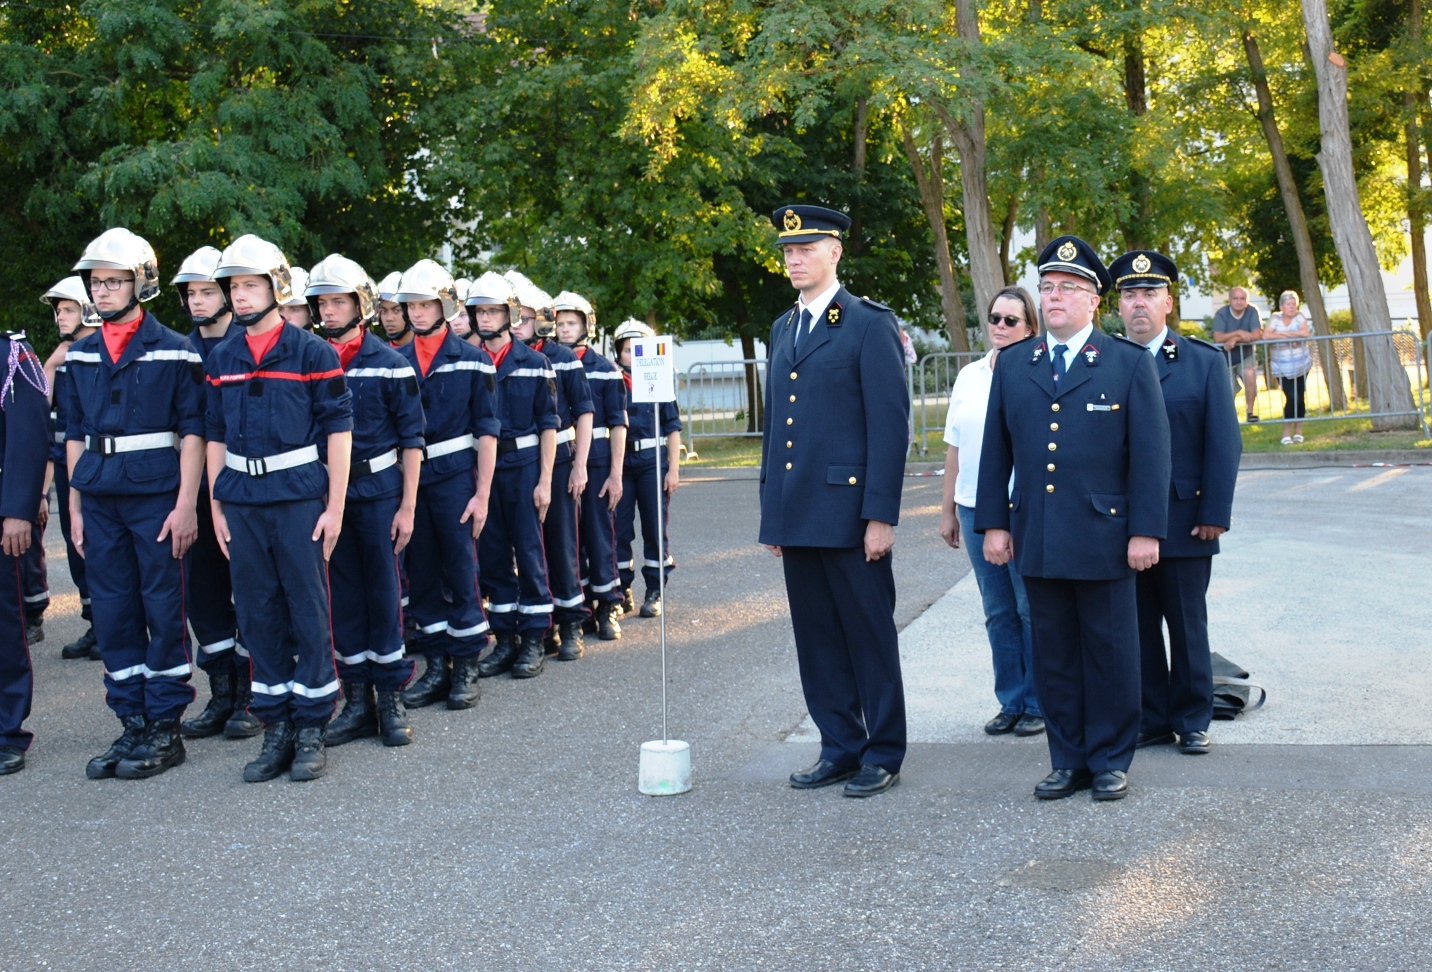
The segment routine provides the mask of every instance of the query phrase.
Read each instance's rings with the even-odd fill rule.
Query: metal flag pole
[[[663,507],[664,503],[664,479],[661,466],[663,438],[660,433],[659,403],[653,402],[653,428],[656,433],[654,449],[656,458],[655,467],[657,491],[656,498],[656,528],[658,551],[658,587],[662,610],[660,616],[661,680],[663,743],[668,742],[667,669],[667,659],[666,616],[664,590],[665,564]]]

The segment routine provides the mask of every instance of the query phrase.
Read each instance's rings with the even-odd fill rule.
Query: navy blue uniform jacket
[[[426,424],[425,445],[433,445],[466,435],[474,436],[474,447],[425,459],[420,472],[420,485],[429,486],[473,469],[476,464],[475,441],[482,436],[498,436],[500,426],[495,414],[495,368],[486,353],[462,340],[448,330],[441,346],[432,360],[428,373],[423,375],[418,362],[416,340],[396,349],[414,370],[421,389],[420,397]]]
[[[760,543],[781,546],[854,547],[863,545],[867,521],[898,523],[908,438],[909,402],[902,347],[894,312],[875,301],[854,297],[842,286],[811,332],[802,337],[797,350],[792,343],[798,320],[798,305],[776,319],[768,345],[767,389],[761,479]]]
[[[0,426],[0,518],[12,518],[35,522],[40,505],[42,487],[50,449],[49,406],[43,365],[22,334],[0,332],[0,359],[7,363],[0,390],[0,411],[4,412]]]
[[[593,406],[593,429],[627,426],[627,391],[622,372],[608,359],[589,347],[582,347],[579,352],[588,382]],[[589,465],[609,464],[611,455],[609,437],[601,438],[594,437],[589,451],[588,460]]]
[[[546,356],[514,338],[496,371],[496,391],[497,412],[501,425],[499,440],[511,440],[558,428],[555,375]],[[516,467],[538,461],[541,450],[535,446],[503,453],[500,448],[496,468]]]
[[[543,340],[538,350],[548,358],[555,375],[556,404],[559,421],[558,429],[559,433],[574,426],[578,416],[594,413],[594,403],[583,363],[572,350],[549,338]],[[575,440],[557,444],[556,462],[572,460],[575,455]]]
[[[627,451],[623,471],[638,469],[650,470],[657,461],[656,453],[660,452],[663,464],[667,463],[665,438],[673,432],[680,432],[683,428],[679,415],[679,410],[676,402],[634,402],[630,400],[631,392],[623,379],[622,387],[628,423]],[[655,450],[650,445],[639,449],[640,442],[654,438],[661,439]],[[658,436],[658,417],[660,432]]]
[[[74,343],[65,360],[68,391],[66,439],[72,441],[101,437],[173,432],[177,437],[205,435],[202,361],[186,337],[166,327],[146,311],[137,332],[132,336],[118,362],[111,362],[101,328]],[[180,482],[179,453],[175,448],[157,448],[108,455],[87,449],[76,462],[70,488],[99,495],[146,495],[176,490]]]
[[[350,362],[344,375],[348,390],[353,397],[353,436],[351,459],[353,464],[407,448],[421,449],[424,445],[424,421],[415,369],[401,354],[370,332],[364,332],[360,349]],[[402,490],[401,450],[398,464],[375,473],[350,479],[346,500],[360,501],[399,495]],[[319,443],[320,456],[327,461],[327,437]]]
[[[1219,553],[1219,541],[1201,541],[1191,533],[1197,524],[1228,528],[1242,447],[1241,435],[1226,371],[1227,361],[1221,349],[1196,339],[1173,336],[1172,331],[1155,357],[1170,428],[1172,469],[1172,482],[1169,496],[1168,535],[1160,550],[1161,557],[1203,557]]]
[[[1055,390],[1047,338],[1030,338],[1002,350],[997,359],[988,406],[977,488],[976,532],[1005,528],[1013,534],[1016,567],[1023,576],[1080,580],[1114,580],[1130,576],[1127,548],[1130,536],[1167,537],[1170,473],[1169,428],[1154,362],[1143,347],[1102,334],[1096,327]],[[1011,469],[1015,478],[1013,492],[1007,493]]]

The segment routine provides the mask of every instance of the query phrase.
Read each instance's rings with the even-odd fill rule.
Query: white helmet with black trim
[[[378,289],[362,266],[341,254],[330,254],[313,267],[309,273],[304,295],[310,309],[316,334],[331,340],[336,339],[355,327],[370,323],[377,317]],[[357,316],[347,323],[337,327],[323,325],[319,312],[318,296],[347,293],[353,295],[357,305]]]
[[[87,293],[92,296],[90,285],[91,271],[98,269],[126,270],[134,274],[134,295],[126,306],[116,311],[101,314],[102,320],[121,320],[140,303],[149,301],[160,293],[157,257],[151,245],[144,239],[125,228],[113,228],[106,231],[86,246],[81,258],[72,268],[79,273]]]
[[[58,314],[58,305],[61,300],[76,302],[80,309],[80,321],[77,327],[67,334],[61,330],[60,335],[62,341],[72,341],[79,327],[100,327],[103,321],[91,299],[83,280],[77,274],[65,278],[54,285],[40,298],[41,302],[50,305],[56,316],[57,330],[59,325]]]
[[[189,315],[193,324],[200,327],[214,324],[221,317],[230,311],[226,304],[220,308],[217,314],[201,318],[194,315],[189,306],[189,284],[203,282],[215,282],[214,274],[221,257],[221,251],[214,246],[203,246],[185,258],[171,282],[177,289],[183,310]]]
[[[584,323],[583,328],[578,337],[567,346],[576,347],[586,343],[596,328],[596,316],[592,305],[582,296],[570,291],[563,291],[552,300],[554,313],[562,311],[574,311],[582,314]]]
[[[407,304],[437,300],[443,305],[440,320],[432,327],[424,331],[413,328],[415,333],[424,336],[433,333],[455,315],[459,304],[458,295],[452,275],[437,262],[423,258],[403,273],[393,299],[403,305],[404,319],[412,326],[407,309]]]
[[[532,308],[536,313],[532,342],[552,337],[555,332],[555,310],[552,297],[520,272],[515,270],[507,272],[504,276],[513,285],[516,290],[520,306]]]
[[[291,295],[289,299],[280,302],[280,306],[291,307],[307,307],[308,303],[304,295],[309,281],[309,272],[299,266],[290,266],[290,279]]]
[[[223,291],[231,308],[229,279],[238,276],[257,276],[269,278],[272,290],[271,303],[262,310],[241,315],[235,312],[235,323],[247,328],[259,323],[268,313],[291,301],[293,293],[291,269],[286,257],[276,245],[252,234],[246,234],[233,241],[222,253],[213,275]]]
[[[521,318],[521,306],[518,290],[508,278],[490,271],[483,274],[469,286],[464,300],[470,325],[485,340],[490,340],[518,323]],[[490,331],[482,330],[478,325],[476,310],[477,306],[501,306],[507,306],[507,316],[501,327]]]
[[[377,285],[378,296],[380,300],[396,302],[396,294],[402,275],[401,271],[393,271],[384,277]]]
[[[634,318],[629,318],[620,324],[612,336],[614,346],[618,345],[621,341],[639,337],[646,338],[653,338],[657,335],[650,326]]]

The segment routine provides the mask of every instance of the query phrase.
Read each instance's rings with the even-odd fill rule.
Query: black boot
[[[223,733],[226,724],[235,711],[235,682],[233,668],[228,659],[224,660],[208,673],[211,697],[203,710],[197,717],[183,722],[180,727],[181,734],[188,738],[205,738]]]
[[[596,617],[597,625],[597,633],[600,640],[609,641],[620,639],[622,635],[621,628],[615,617],[615,610],[618,605],[613,602],[605,601],[598,604]]]
[[[450,689],[449,658],[446,654],[428,654],[426,667],[423,675],[403,691],[403,702],[409,708],[422,708],[446,698]]]
[[[662,612],[662,603],[660,591],[655,587],[647,589],[645,597],[639,613],[642,618],[655,618],[660,616]]]
[[[519,679],[531,678],[540,675],[543,669],[545,660],[545,654],[542,649],[542,637],[540,633],[534,631],[522,635],[520,654],[516,657],[512,669],[512,677]]]
[[[97,638],[94,632],[93,625],[90,625],[86,632],[75,641],[62,647],[61,657],[68,660],[89,658],[92,651],[97,650]]]
[[[402,692],[395,690],[378,690],[376,701],[381,741],[383,745],[392,747],[409,745],[413,740],[413,735],[402,700]]]
[[[44,641],[45,637],[43,625],[43,618],[32,621],[27,621],[26,634],[26,642],[28,646],[33,646]]]
[[[86,768],[86,776],[91,779],[102,779],[115,777],[118,764],[128,757],[143,739],[147,722],[143,715],[133,715],[120,718],[124,728],[121,736],[116,739],[105,753],[90,760]]]
[[[635,614],[635,609],[632,590],[629,586],[623,589],[623,597],[619,604],[621,616],[629,616]]]
[[[185,761],[186,753],[180,734],[179,718],[149,721],[143,739],[117,766],[115,772],[118,777],[128,779],[142,779],[156,776]]]
[[[558,626],[552,625],[548,629],[544,636],[543,641],[544,652],[549,655],[558,654],[561,649],[562,641],[559,631]]]
[[[478,662],[478,677],[490,677],[510,671],[520,647],[517,632],[501,632],[495,634],[495,644],[493,650]]]
[[[561,642],[557,655],[558,661],[571,661],[580,659],[584,653],[583,633],[580,622],[565,622],[560,626]]]
[[[252,686],[247,665],[242,665],[237,668],[233,675],[235,682],[235,691],[233,712],[224,725],[223,733],[226,738],[233,739],[252,738],[265,730],[263,723],[249,712],[249,707],[253,702]]]
[[[324,775],[327,763],[325,748],[326,726],[313,726],[298,729],[294,755],[290,770],[290,780],[297,782],[314,780]]]
[[[288,770],[295,758],[295,729],[291,722],[285,720],[272,723],[264,727],[264,737],[260,753],[256,759],[245,766],[243,776],[244,782],[263,782],[273,780]]]
[[[337,746],[362,737],[378,735],[378,723],[372,683],[344,682],[345,703],[343,709],[328,725],[325,741],[327,746]]]
[[[481,693],[479,663],[477,655],[454,658],[450,689],[446,703],[449,710],[460,710],[474,707],[480,699]]]
[[[598,625],[596,617],[596,612],[601,602],[594,604],[590,602],[587,605],[591,613],[582,621],[582,631],[586,634],[598,634]]]

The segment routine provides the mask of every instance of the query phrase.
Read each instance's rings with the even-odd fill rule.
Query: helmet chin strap
[[[315,325],[314,330],[322,337],[328,340],[336,340],[360,324],[360,317],[356,316],[346,324],[336,328],[321,323]]]
[[[278,309],[278,303],[271,300],[270,304],[261,311],[245,314],[234,313],[234,323],[247,329],[259,324],[271,312]]]
[[[490,341],[499,337],[505,332],[510,330],[510,324],[506,324],[496,330],[486,331],[479,328],[477,332],[480,338],[484,341]]]
[[[215,313],[207,316],[200,316],[190,313],[191,323],[196,327],[204,327],[211,326],[218,323],[226,315],[232,312],[225,306]]]
[[[426,329],[420,329],[414,325],[408,313],[408,308],[406,303],[401,304],[403,318],[407,327],[405,330],[410,329],[417,336],[431,336],[448,323],[440,315],[437,322],[432,326]]]
[[[132,295],[129,301],[122,309],[108,312],[104,311],[99,311],[100,317],[104,322],[109,323],[124,319],[131,311],[139,306],[139,300]]]
[[[535,347],[540,342],[546,339],[546,335],[539,335],[535,333],[530,338],[525,339],[523,343],[530,347]]]

